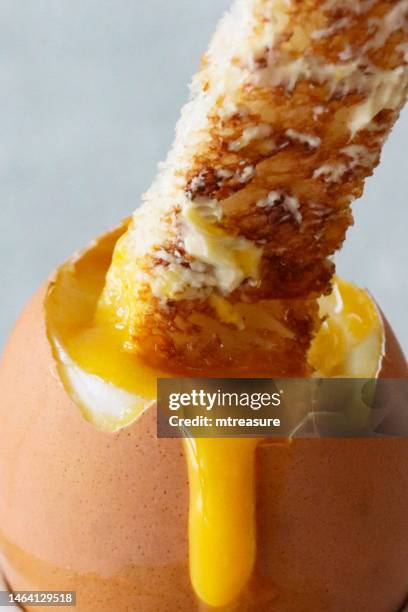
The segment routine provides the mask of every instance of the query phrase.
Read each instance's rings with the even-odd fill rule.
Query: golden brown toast
[[[192,85],[192,97],[178,125],[174,146],[126,235],[118,244],[98,313],[129,329],[127,350],[135,350],[150,362],[170,366],[175,372],[220,373],[235,375],[304,375],[309,372],[306,356],[312,338],[319,326],[317,298],[329,291],[334,269],[331,256],[340,248],[353,218],[349,205],[362,194],[365,178],[371,175],[380,158],[381,148],[404,103],[408,85],[408,0],[238,0],[220,25]]]

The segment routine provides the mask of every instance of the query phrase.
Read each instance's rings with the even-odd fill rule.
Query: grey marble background
[[[0,254],[0,346],[25,301],[57,264],[100,232],[131,212],[154,176],[158,161],[164,157],[171,142],[175,122],[187,95],[187,85],[218,18],[229,4],[228,0],[57,0],[0,0]],[[385,310],[406,350],[408,346],[407,232],[408,226],[408,112],[404,113],[384,151],[382,164],[368,184],[364,198],[355,204],[356,225],[349,233],[349,239],[338,259],[338,272],[369,288]]]

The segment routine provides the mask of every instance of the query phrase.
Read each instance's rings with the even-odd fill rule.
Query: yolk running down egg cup
[[[8,585],[14,590],[77,591],[77,611],[191,612],[217,609],[232,612],[398,612],[408,593],[408,445],[406,437],[287,439],[159,439],[156,434],[156,386],[158,377],[407,378],[407,362],[390,327],[369,293],[334,275],[333,255],[341,246],[352,220],[350,207],[379,161],[382,146],[405,102],[408,88],[408,2],[379,0],[238,0],[220,25],[192,85],[192,97],[182,114],[173,148],[142,204],[132,218],[65,263],[28,303],[9,340],[0,366],[0,533],[1,567]]]

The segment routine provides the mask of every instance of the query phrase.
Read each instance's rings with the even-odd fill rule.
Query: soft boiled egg
[[[299,612],[389,611],[399,609],[408,590],[408,443],[398,438],[354,439],[296,439],[286,443],[248,439],[169,440],[156,438],[156,379],[171,374],[153,369],[122,349],[121,330],[90,324],[115,245],[125,226],[96,240],[86,251],[67,262],[27,305],[6,346],[0,370],[1,407],[0,412],[0,544],[4,577],[13,590],[76,590],[78,611],[131,610],[141,612],[209,610]],[[323,376],[364,377],[407,377],[407,363],[394,334],[368,293],[341,279],[335,279],[332,295],[320,299],[320,307],[324,322],[308,356],[312,367]]]

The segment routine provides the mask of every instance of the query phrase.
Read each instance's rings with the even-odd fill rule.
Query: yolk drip
[[[190,489],[189,539],[190,543],[190,571],[192,584],[199,598],[209,605],[216,607],[225,606],[237,598],[252,574],[256,553],[255,506],[255,450],[259,440],[241,438],[243,439],[185,439],[185,446],[188,462]]]

